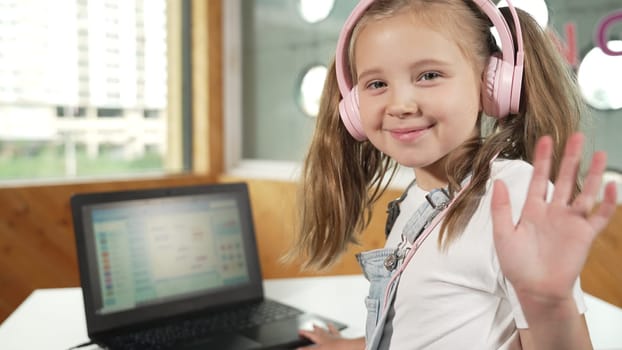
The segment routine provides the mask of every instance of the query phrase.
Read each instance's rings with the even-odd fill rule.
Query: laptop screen
[[[166,198],[146,199],[87,206],[83,209],[92,222],[86,229],[88,235],[94,235],[96,246],[101,299],[97,312],[104,314],[186,297],[250,282],[244,252],[239,211],[236,201],[226,196],[204,195]]]
[[[241,300],[261,297],[262,291],[252,220],[247,190],[245,184],[221,184],[151,190],[82,194],[72,197],[73,213],[87,320],[90,312],[92,320],[110,321],[110,325],[140,320],[149,320]]]

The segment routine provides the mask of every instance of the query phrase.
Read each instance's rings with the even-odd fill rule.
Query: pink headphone
[[[487,115],[498,118],[502,118],[510,114],[518,113],[521,89],[524,57],[522,38],[519,21],[515,9],[509,0],[507,2],[515,23],[517,42],[517,51],[515,60],[512,36],[507,23],[498,9],[491,0],[473,0],[478,6],[489,18],[497,30],[501,41],[501,55],[495,54],[490,57],[487,69],[485,86],[482,92],[482,100],[484,111]],[[340,117],[349,133],[359,142],[367,139],[360,122],[358,92],[357,86],[353,86],[351,77],[348,71],[348,45],[353,28],[366,10],[375,0],[361,0],[353,10],[343,26],[337,43],[336,60],[336,72],[338,84],[342,99],[339,104]]]

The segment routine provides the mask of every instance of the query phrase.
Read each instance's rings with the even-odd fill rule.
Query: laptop
[[[113,350],[162,349],[196,350],[201,349],[235,350],[242,349],[288,349],[311,343],[298,335],[298,330],[311,323],[324,324],[332,323],[339,329],[345,329],[344,324],[264,298],[264,293],[248,190],[245,183],[227,183],[153,189],[75,194],[71,199],[71,205],[88,335],[93,342],[104,348]]]

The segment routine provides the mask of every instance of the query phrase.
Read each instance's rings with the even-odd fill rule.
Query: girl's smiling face
[[[355,42],[354,55],[362,126],[371,143],[381,151],[396,160],[399,164],[419,170],[437,172],[440,160],[468,139],[478,133],[477,121],[480,110],[480,76],[470,61],[463,54],[457,43],[458,38],[449,38],[443,33],[416,19],[411,12],[401,11],[394,16],[378,20],[369,21],[361,30]]]

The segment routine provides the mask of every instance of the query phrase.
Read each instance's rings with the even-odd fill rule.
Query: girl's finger
[[[593,156],[583,188],[579,196],[573,201],[572,206],[573,210],[578,213],[587,216],[591,211],[594,205],[601,186],[602,176],[606,166],[606,154],[603,152],[596,152]]]
[[[552,140],[550,136],[544,136],[538,140],[534,154],[533,168],[534,168],[527,194],[527,201],[534,200],[546,200],[550,170],[552,159]]]
[[[567,141],[559,172],[555,181],[555,189],[553,195],[552,202],[561,205],[568,205],[574,191],[579,163],[581,155],[584,137],[581,133],[575,133]]]
[[[611,182],[605,186],[604,193],[604,198],[596,212],[592,215],[588,219],[596,234],[603,230],[613,215],[616,211],[617,207],[617,187],[615,183]]]

